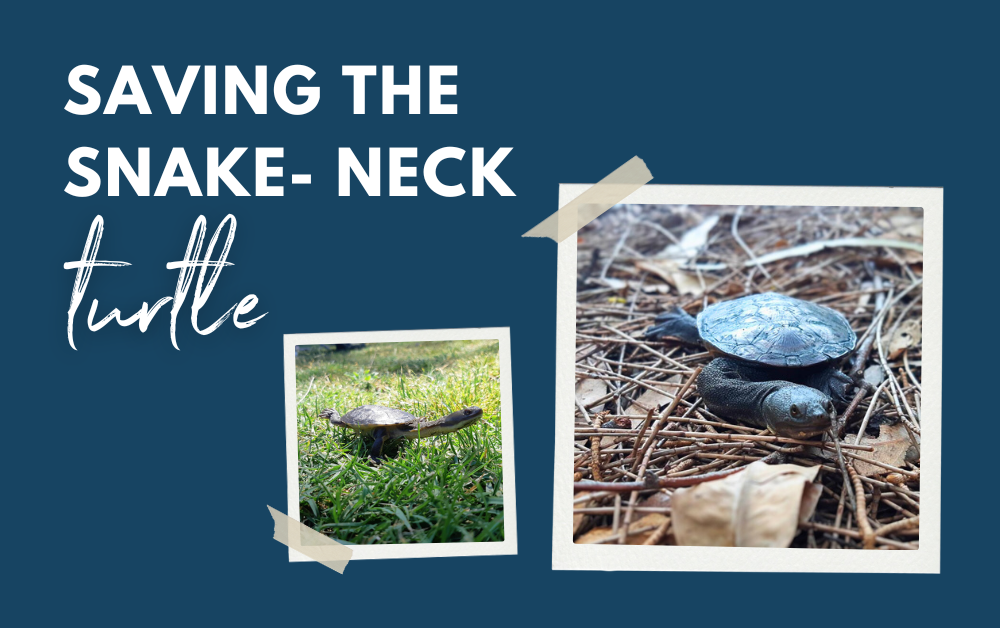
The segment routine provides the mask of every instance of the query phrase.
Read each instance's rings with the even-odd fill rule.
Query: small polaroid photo
[[[568,570],[635,570],[940,573],[943,190],[939,188],[746,187],[645,185],[559,243],[556,430],[553,568]],[[560,208],[592,186],[560,185]]]
[[[517,547],[509,327],[469,329],[298,334],[284,335],[288,516],[352,549],[352,560],[516,554]],[[289,562],[313,560],[290,547]]]

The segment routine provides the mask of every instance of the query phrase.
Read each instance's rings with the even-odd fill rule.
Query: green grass
[[[296,360],[300,505],[301,522],[342,542],[355,544],[500,541],[504,540],[499,363],[497,341],[452,341],[411,343],[379,343],[348,351],[315,347],[301,348]],[[481,406],[485,416],[475,425],[457,432],[428,438],[386,443],[384,461],[375,464],[367,455],[373,439],[343,428],[335,428],[317,416],[325,408],[335,408],[342,414],[368,403],[398,408],[425,419],[438,418],[469,405]]]

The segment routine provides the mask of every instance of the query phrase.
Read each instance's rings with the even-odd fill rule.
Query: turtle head
[[[332,425],[339,427],[348,427],[341,419],[341,415],[333,407],[320,412],[319,417],[322,418],[326,418],[330,423]]]
[[[482,417],[483,413],[481,408],[475,406],[471,406],[452,413],[442,418],[440,421],[441,426],[449,431],[453,431],[465,428],[475,423]]]
[[[778,435],[800,439],[817,435],[830,429],[835,417],[835,410],[830,398],[818,390],[803,385],[790,385],[781,388],[767,396],[763,403],[763,414],[768,427]]]

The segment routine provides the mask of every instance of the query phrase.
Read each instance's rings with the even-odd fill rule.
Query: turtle
[[[382,457],[382,448],[385,440],[424,438],[440,434],[453,432],[473,425],[483,417],[483,410],[475,406],[466,407],[435,421],[422,421],[413,415],[402,410],[376,405],[365,405],[352,410],[341,416],[338,411],[332,408],[321,410],[319,417],[328,419],[331,425],[337,427],[351,428],[360,433],[370,433],[376,439],[370,451],[371,458],[376,460]]]
[[[702,310],[696,319],[679,307],[656,316],[655,324],[645,330],[645,338],[657,340],[670,336],[691,344],[703,345],[715,358],[700,372],[697,388],[706,406],[717,415],[768,428],[777,435],[806,439],[829,430],[835,417],[836,405],[847,404],[854,380],[839,370],[840,361],[854,350],[858,338],[843,314],[825,306],[775,293],[760,293],[717,303]]]

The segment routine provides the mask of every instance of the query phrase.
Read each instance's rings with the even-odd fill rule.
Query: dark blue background
[[[965,438],[993,413],[980,400],[988,372],[970,368],[979,349],[954,334],[995,265],[983,255],[995,238],[996,126],[994,14],[912,2],[889,7],[705,6],[696,11],[654,3],[415,6],[295,6],[284,3],[241,3],[228,10],[172,2],[103,8],[53,4],[6,11],[3,46],[4,368],[3,476],[5,613],[40,624],[87,618],[105,623],[348,623],[420,620],[493,624],[530,620],[563,622],[633,608],[654,622],[737,621],[775,616],[806,623],[823,607],[874,625],[929,618],[916,608],[938,598],[969,606],[984,601],[992,533],[980,525],[993,492],[970,482],[989,453],[969,458]],[[594,182],[636,154],[644,158],[657,183],[942,186],[946,189],[949,273],[946,351],[942,576],[570,573],[550,571],[554,387],[556,246],[519,236],[556,209],[558,182]],[[512,339],[519,540],[519,556],[352,562],[343,577],[315,564],[288,564],[286,548],[274,542],[266,504],[286,508],[282,349],[284,333],[509,325]],[[204,187],[204,147],[283,146],[285,174],[312,173],[312,186],[290,186],[282,198],[189,197],[180,189],[163,198],[136,198],[124,181],[121,198],[67,196],[67,154],[78,145],[99,148],[101,175],[108,146],[151,147],[153,186],[172,146],[184,146]],[[228,212],[240,221],[229,262],[201,320],[205,325],[250,292],[266,317],[247,331],[226,324],[208,337],[193,333],[186,305],[178,322],[179,352],[170,346],[166,309],[145,334],[113,324],[94,334],[85,328],[91,298],[128,313],[173,293],[177,275],[163,264],[180,258],[196,216],[207,216],[210,234]],[[418,146],[422,157],[449,144],[470,150],[463,165],[441,175],[466,184],[472,146],[515,148],[497,171],[518,196],[440,198],[421,185],[418,198],[336,196],[336,147]],[[236,63],[249,78],[256,63],[269,66],[269,82],[287,64],[305,64],[316,70],[323,97],[316,111],[300,117],[284,114],[271,98],[267,115],[203,115],[200,74],[183,115],[169,115],[149,66],[164,63],[176,85],[186,65],[218,65],[219,112],[223,111],[222,66]],[[458,116],[381,116],[378,82],[369,78],[369,115],[354,117],[344,64],[397,65],[458,64]],[[121,65],[135,65],[153,113],[77,116],[65,112],[68,72],[78,64],[96,65],[104,103]],[[129,269],[97,269],[77,315],[76,352],[65,341],[65,320],[74,274],[61,265],[79,257],[91,219],[100,212],[107,224],[99,258],[130,261]],[[252,193],[252,147],[235,171]],[[624,605],[591,602],[594,591],[623,594]]]

